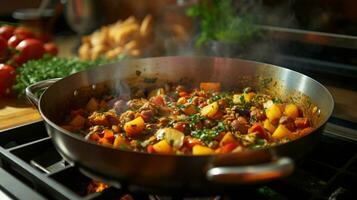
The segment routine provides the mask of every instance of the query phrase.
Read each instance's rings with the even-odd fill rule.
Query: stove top
[[[29,124],[0,132],[0,199],[72,199],[76,200],[81,199],[89,200],[94,199],[249,199],[332,199],[354,199],[357,194],[357,125],[335,118],[331,118],[325,129],[319,142],[313,150],[301,160],[297,161],[297,168],[292,175],[284,179],[268,183],[263,186],[253,186],[250,190],[240,191],[235,194],[217,194],[217,196],[201,197],[184,197],[177,193],[170,196],[159,196],[154,194],[136,193],[130,192],[125,186],[119,187],[115,186],[103,187],[103,191],[97,192],[89,188],[95,184],[101,184],[84,175],[78,168],[69,164],[58,154],[46,132],[43,122],[38,122]]]

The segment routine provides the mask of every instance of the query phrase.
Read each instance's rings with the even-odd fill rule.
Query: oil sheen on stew
[[[71,110],[62,127],[74,134],[80,134],[86,139],[108,147],[149,153],[187,155],[202,155],[244,151],[251,149],[263,148],[282,143],[298,138],[312,131],[311,120],[304,115],[301,109],[296,104],[285,102],[273,96],[257,92],[248,87],[241,91],[221,91],[221,83],[206,82],[193,89],[188,89],[181,85],[174,85],[155,89],[139,98],[128,99],[111,96],[105,96],[100,99],[91,98],[85,107]]]

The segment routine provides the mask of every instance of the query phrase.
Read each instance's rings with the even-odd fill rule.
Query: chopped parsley
[[[218,122],[217,126],[211,129],[207,129],[207,128],[199,130],[192,131],[191,135],[195,138],[197,138],[204,142],[204,143],[208,145],[211,141],[215,139],[218,135],[226,129],[223,122]]]

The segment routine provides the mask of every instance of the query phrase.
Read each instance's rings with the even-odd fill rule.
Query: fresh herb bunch
[[[31,60],[27,62],[21,67],[17,68],[17,75],[13,90],[16,91],[19,96],[23,96],[25,91],[26,87],[37,82],[48,79],[55,78],[61,78],[69,75],[86,69],[90,67],[121,60],[125,57],[121,56],[114,60],[109,60],[102,58],[98,59],[94,61],[84,61],[77,58],[63,58],[46,55],[44,57],[38,60]]]
[[[200,21],[200,26],[201,32],[196,42],[196,46],[200,46],[207,41],[212,40],[228,43],[236,43],[241,45],[245,45],[255,38],[259,32],[257,28],[253,25],[252,21],[252,17],[246,14],[244,15],[238,16],[236,11],[233,5],[231,0],[203,0],[187,9],[187,15],[194,18],[198,18]]]

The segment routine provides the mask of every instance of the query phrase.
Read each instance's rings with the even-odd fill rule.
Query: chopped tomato
[[[164,100],[162,96],[154,96],[156,97],[152,97],[151,100],[154,104],[160,106],[164,106],[165,104]]]
[[[150,153],[155,153],[155,148],[154,150],[153,144],[152,146],[151,144],[147,146],[147,152]]]
[[[184,146],[189,147],[187,148],[192,149],[193,146],[198,145],[202,145],[202,143],[199,139],[190,137],[191,136],[186,136],[184,140]]]
[[[226,153],[230,152],[235,149],[238,145],[237,143],[231,142],[229,143],[228,143],[219,148],[214,151],[217,153]]]

